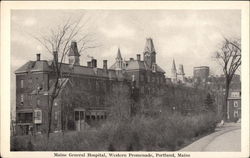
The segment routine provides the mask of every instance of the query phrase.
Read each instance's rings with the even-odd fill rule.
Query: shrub
[[[118,119],[108,120],[98,127],[86,129],[87,130],[81,132],[73,131],[65,133],[52,133],[48,142],[45,135],[41,135],[34,137],[30,140],[27,136],[23,136],[13,137],[11,140],[11,150],[25,151],[29,151],[33,150],[38,151],[46,150],[55,151],[124,151],[159,151],[163,150],[168,151],[178,150],[182,145],[192,141],[193,138],[213,131],[217,120],[214,113],[210,112],[190,115],[183,115],[177,112],[171,113],[167,111],[164,111],[156,117],[147,117],[142,115],[138,115],[128,119]]]

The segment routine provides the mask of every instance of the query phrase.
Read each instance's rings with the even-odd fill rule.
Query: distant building
[[[227,101],[227,119],[230,121],[235,121],[241,118],[241,84],[240,75],[235,74],[232,79],[229,89],[229,93]],[[222,113],[223,109],[222,110],[223,107],[225,95],[225,79],[224,75],[219,75],[221,76],[209,76],[207,80],[206,85],[205,87],[210,91],[212,92],[215,98],[215,103],[217,106],[217,113],[220,114]]]
[[[236,121],[241,118],[241,90],[239,89],[233,89],[229,91],[229,95],[227,103],[227,119],[231,121]]]
[[[175,60],[173,60],[171,72],[171,81],[174,83],[185,83],[186,81],[186,79],[183,66],[184,65],[180,64],[179,65],[178,71],[177,71],[175,63]]]
[[[207,66],[200,66],[198,67],[194,67],[193,70],[193,75],[195,82],[206,82],[209,76],[209,67]]]

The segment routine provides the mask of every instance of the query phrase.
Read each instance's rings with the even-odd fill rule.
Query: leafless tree
[[[225,95],[223,107],[223,119],[226,119],[227,117],[227,100],[229,93],[230,84],[235,74],[236,70],[238,70],[241,64],[241,40],[239,39],[230,39],[224,38],[224,40],[221,47],[216,53],[216,58],[218,62],[221,66],[223,70],[225,79]]]
[[[95,95],[88,90],[87,88],[86,90],[86,85],[78,79],[72,78],[69,80],[68,79],[68,83],[67,87],[64,88],[59,95],[60,100],[61,104],[61,122],[62,130],[63,132],[68,130],[68,125],[70,122],[69,117],[71,114],[73,109],[77,107],[87,108],[88,107],[91,105],[91,101],[93,101],[94,100],[90,97]]]
[[[91,34],[87,32],[86,27],[88,24],[88,20],[85,19],[84,16],[79,16],[81,17],[75,19],[71,17],[65,20],[62,24],[58,24],[57,26],[53,26],[49,29],[47,33],[46,32],[37,36],[33,36],[47,51],[54,56],[53,61],[53,72],[55,76],[54,80],[54,84],[50,87],[53,91],[49,94],[48,117],[48,126],[47,135],[48,139],[51,132],[52,114],[53,105],[54,101],[58,96],[63,84],[63,81],[67,81],[62,79],[66,73],[62,69],[63,62],[70,50],[71,41],[77,41],[79,54],[81,54],[88,49],[97,47],[97,45]],[[66,76],[70,76],[69,74]]]

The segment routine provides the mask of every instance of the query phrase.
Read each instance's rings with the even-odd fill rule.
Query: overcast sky
[[[172,64],[172,60],[175,59],[176,65],[183,64],[186,75],[191,77],[194,66],[209,66],[214,75],[221,74],[220,68],[216,62],[212,57],[222,40],[223,36],[231,38],[240,38],[241,30],[241,15],[239,10],[12,10],[11,15],[11,66],[12,70],[11,77],[11,92],[14,97],[11,97],[12,105],[15,105],[15,78],[14,71],[29,60],[36,60],[36,53],[41,53],[41,59],[52,59],[51,55],[45,51],[45,50],[32,36],[40,34],[46,34],[49,29],[61,24],[70,17],[77,17],[84,15],[83,22],[87,21],[86,31],[91,33],[100,47],[88,51],[81,55],[80,64],[85,66],[88,59],[86,55],[94,56],[98,61],[98,67],[102,67],[102,60],[107,59],[109,67],[114,63],[118,47],[120,47],[123,58],[128,59],[131,57],[135,58],[138,53],[142,53],[144,49],[146,38],[150,36],[153,40],[157,54],[157,64],[161,66],[166,72],[166,77],[170,76]]]
[[[131,57],[135,58],[137,53],[142,53],[144,49],[145,41],[147,37],[152,37],[157,54],[157,64],[161,66],[166,72],[166,77],[170,76],[172,61],[175,58],[176,65],[180,64],[184,64],[184,70],[187,75],[192,75],[192,70],[194,66],[200,66],[204,65],[209,66],[214,74],[220,74],[218,67],[212,56],[221,41],[223,36],[240,38],[241,28],[241,18],[240,11],[234,10],[90,10],[39,10],[13,10],[11,20],[11,42],[12,70],[15,70],[29,60],[35,60],[35,53],[42,53],[42,59],[50,59],[51,57],[40,44],[31,37],[31,35],[36,35],[40,33],[45,34],[49,29],[54,27],[59,23],[61,23],[69,17],[78,17],[83,14],[88,23],[85,30],[94,34],[93,36],[100,47],[84,52],[81,57],[81,65],[86,65],[88,55],[94,56],[98,61],[98,66],[102,68],[102,60],[107,59],[109,67],[114,61],[118,47],[120,47],[122,55],[126,60]]]

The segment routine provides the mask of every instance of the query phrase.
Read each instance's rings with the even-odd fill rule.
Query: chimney
[[[57,51],[53,51],[53,54],[54,60],[57,64],[58,62],[58,52]]]
[[[141,59],[139,58],[141,58],[140,54],[137,54],[137,60],[140,61]]]
[[[88,61],[87,63],[87,67],[92,67],[92,65],[91,61]]]
[[[96,59],[92,59],[91,63],[92,61],[92,67],[95,68],[97,67],[97,60]]]
[[[36,54],[37,60],[38,61],[40,61],[40,54]]]
[[[103,60],[103,69],[107,70],[107,60]]]

